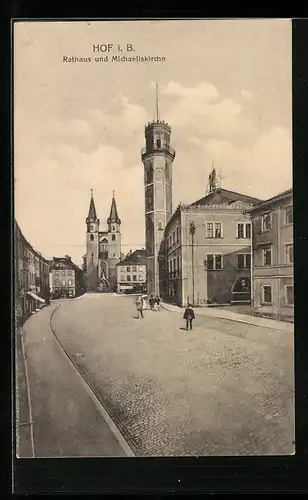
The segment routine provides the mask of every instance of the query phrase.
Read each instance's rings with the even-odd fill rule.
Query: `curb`
[[[199,313],[195,309],[195,314],[201,316],[205,317],[209,317],[223,320],[227,320],[240,323],[248,324],[252,326],[263,328],[267,328],[273,330],[277,330],[291,334],[293,333],[293,332],[287,329],[283,328],[279,325],[276,326],[257,324],[247,320],[239,318],[228,318],[224,316],[208,315],[204,315]],[[179,310],[174,310],[170,309],[164,305],[162,304],[161,304],[163,308],[169,312],[173,312],[177,313],[182,311],[182,308],[179,308]]]

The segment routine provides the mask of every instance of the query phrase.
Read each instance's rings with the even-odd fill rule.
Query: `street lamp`
[[[194,250],[194,236],[196,229],[194,222],[195,221],[191,221],[190,224],[189,230],[191,234],[192,240],[192,304],[194,307],[194,298],[195,294],[194,289]]]

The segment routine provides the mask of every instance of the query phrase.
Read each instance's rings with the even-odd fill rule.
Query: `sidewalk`
[[[58,344],[50,328],[50,315],[57,308],[57,304],[53,303],[28,319],[22,329],[26,356],[32,413],[34,440],[34,455],[41,458],[54,457],[85,457],[126,456],[109,425],[87,390],[86,386]],[[20,457],[30,456],[27,451],[20,450]]]
[[[236,313],[228,309],[224,310],[212,307],[205,307],[203,308],[195,308],[194,310],[196,315],[205,316],[214,318],[231,320],[232,321],[244,323],[260,327],[277,330],[285,331],[293,334],[294,328],[294,324],[265,318],[261,318],[244,314]],[[171,312],[184,313],[184,309],[174,305],[161,302],[162,307]]]

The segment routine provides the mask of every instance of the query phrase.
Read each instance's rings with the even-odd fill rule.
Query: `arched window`
[[[112,234],[112,241],[115,241],[116,239],[116,238],[115,234]]]
[[[162,221],[158,221],[158,225],[157,226],[158,230],[163,230],[163,222]]]
[[[115,231],[115,226],[114,227],[113,225],[112,230]]]
[[[94,240],[94,236],[92,233],[90,236],[90,240],[93,241]]]
[[[161,139],[157,139],[156,142],[156,144],[157,148],[161,148]]]

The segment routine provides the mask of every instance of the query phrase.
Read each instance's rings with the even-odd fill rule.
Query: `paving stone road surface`
[[[135,297],[89,294],[80,300],[64,302],[54,315],[52,321],[53,328],[66,349],[77,356],[80,364],[88,373],[102,395],[107,409],[137,455],[145,456],[256,455],[287,455],[294,452],[293,335],[287,332],[269,330],[232,321],[197,316],[194,329],[187,334],[183,327],[182,315],[163,310],[157,312],[145,311],[145,319],[136,319]]]

